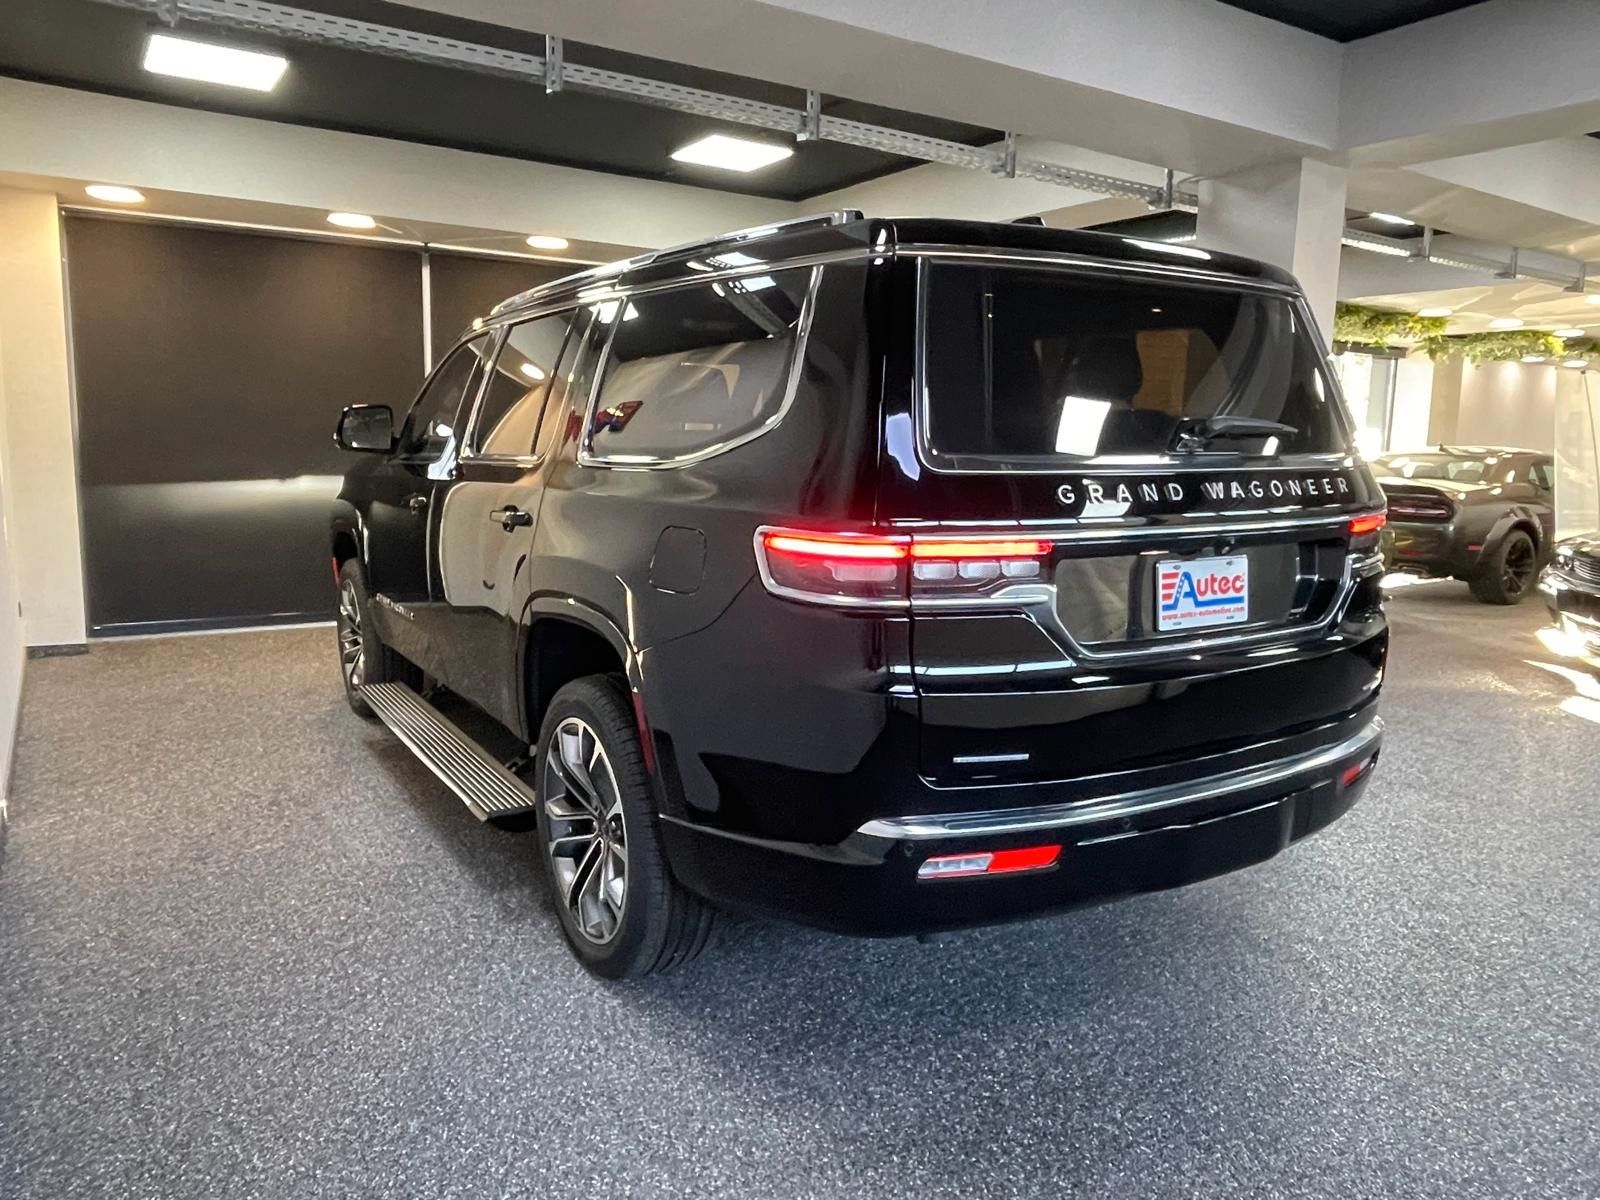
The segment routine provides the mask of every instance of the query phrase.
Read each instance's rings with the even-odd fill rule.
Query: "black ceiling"
[[[676,163],[670,152],[710,132],[787,142],[785,136],[624,101],[566,92],[548,97],[537,84],[287,39],[282,41],[200,25],[179,26],[192,36],[280,50],[292,65],[275,92],[265,95],[153,76],[140,67],[145,36],[155,23],[142,14],[84,0],[5,0],[0,5],[0,74],[211,110],[796,201],[917,164],[913,160],[829,142],[800,144],[789,160],[747,175]],[[542,55],[543,37],[374,0],[298,0],[297,6]],[[800,90],[568,43],[566,60],[801,108],[805,98]],[[997,141],[1000,132],[827,97],[826,113],[973,144]]]
[[[1343,42],[1373,35],[1429,18],[1472,6],[1485,0],[1222,0],[1226,4]]]

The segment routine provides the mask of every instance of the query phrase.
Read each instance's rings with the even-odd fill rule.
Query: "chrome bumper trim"
[[[1023,808],[874,819],[859,827],[859,835],[894,840],[926,840],[1052,830],[1124,818],[1267,786],[1327,768],[1349,757],[1376,750],[1381,743],[1384,725],[1376,716],[1356,734],[1336,744],[1292,758],[1176,784],[1058,804]]]

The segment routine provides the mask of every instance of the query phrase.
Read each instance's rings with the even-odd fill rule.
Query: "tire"
[[[367,719],[375,719],[375,714],[360,695],[359,684],[391,681],[401,677],[399,658],[378,639],[372,616],[372,605],[363,570],[359,562],[351,558],[340,567],[336,630],[341,677],[347,702],[354,712]]]
[[[1499,605],[1514,605],[1520,603],[1532,590],[1538,569],[1536,548],[1527,533],[1519,529],[1513,529],[1506,534],[1484,560],[1478,573],[1468,581],[1473,594],[1481,602]]]
[[[675,968],[697,956],[706,947],[717,917],[714,909],[682,888],[670,874],[661,846],[658,821],[628,692],[616,677],[595,675],[566,684],[553,697],[540,730],[535,778],[538,795],[537,841],[557,916],[572,952],[591,973],[606,979],[634,978]]]

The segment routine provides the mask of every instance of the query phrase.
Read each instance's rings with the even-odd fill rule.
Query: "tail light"
[[[1350,519],[1348,525],[1351,550],[1368,549],[1376,546],[1381,532],[1386,525],[1387,517],[1384,511],[1356,515]]]
[[[874,535],[820,532],[764,527],[756,533],[756,554],[763,581],[774,594],[817,603],[876,606],[996,604],[1036,598],[1034,590],[1046,582],[1046,563],[1054,548],[1051,540],[990,535]]]

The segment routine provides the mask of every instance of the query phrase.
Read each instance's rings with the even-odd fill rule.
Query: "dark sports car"
[[[1434,450],[1385,455],[1371,464],[1388,501],[1388,521],[1382,544],[1387,568],[1438,577],[1452,577],[1467,582],[1478,600],[1507,605],[1519,603],[1532,589],[1540,566],[1551,558],[1554,529],[1554,466],[1550,454],[1513,448],[1441,446]]]

